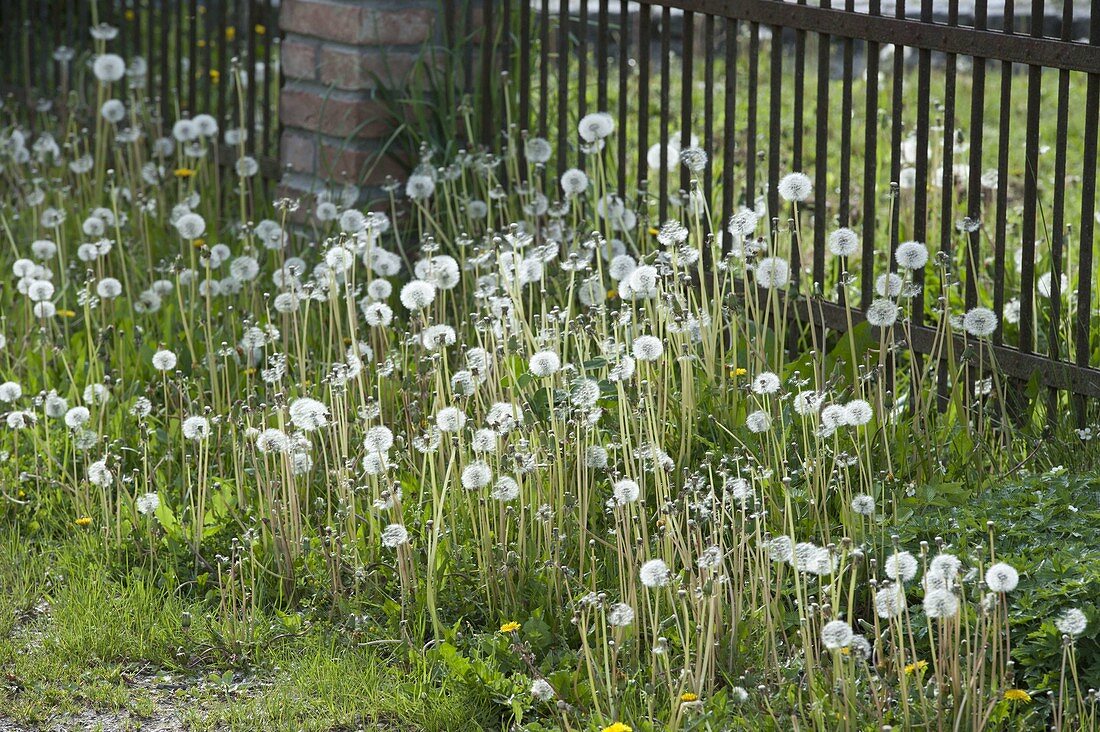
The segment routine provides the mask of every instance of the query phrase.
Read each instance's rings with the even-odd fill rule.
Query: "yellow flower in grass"
[[[521,627],[521,624],[515,621],[511,621],[505,623],[500,626],[500,632],[505,633],[510,633],[518,631]]]
[[[607,300],[612,300],[619,296],[618,295],[617,291],[613,289],[607,291]]]
[[[209,74],[210,78],[213,83],[218,83],[220,79],[220,71],[216,69],[210,69]]]
[[[225,31],[225,35],[227,39],[231,41],[235,39],[236,35],[236,30],[234,26],[228,26]]]
[[[124,18],[128,21],[133,21],[136,17],[135,11],[131,9],[127,9],[124,13]]]
[[[697,694],[690,692],[684,692],[680,697],[680,701],[686,703],[690,703],[698,701],[699,698]]]
[[[181,168],[175,169],[174,173],[175,177],[183,179],[192,177],[194,175],[195,171],[192,169],[184,167],[185,168]]]
[[[60,309],[55,313],[60,317],[71,318],[76,316],[76,312],[72,310],[64,309]]]
[[[747,369],[743,368],[738,368],[730,371],[730,377],[733,378],[741,377],[747,375]]]
[[[1011,702],[1028,703],[1032,701],[1031,697],[1028,691],[1021,689],[1009,689],[1004,692],[1004,699]]]
[[[255,24],[254,30],[257,35],[265,35],[266,31],[266,27],[261,24]]]
[[[76,519],[74,523],[80,527],[85,527],[89,526],[92,522],[91,517],[83,516]]]
[[[655,227],[651,227],[648,229],[648,233],[653,236],[654,236],[658,235],[659,231],[659,229]]]
[[[633,732],[632,727],[621,722],[616,722],[604,728],[600,732]]]
[[[915,673],[922,672],[928,667],[928,661],[924,660],[918,660],[918,661],[905,665],[905,673],[910,675]]]

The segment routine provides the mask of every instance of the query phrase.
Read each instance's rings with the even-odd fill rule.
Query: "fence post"
[[[284,83],[280,99],[280,116],[283,127],[280,148],[281,178],[280,195],[302,199],[302,212],[312,208],[312,197],[327,186],[340,188],[347,184],[358,186],[361,201],[373,199],[388,176],[403,176],[402,161],[385,148],[397,121],[390,107],[382,101],[382,89],[406,87],[427,43],[441,31],[442,4],[437,0],[283,0],[280,22],[285,36],[281,49]]]

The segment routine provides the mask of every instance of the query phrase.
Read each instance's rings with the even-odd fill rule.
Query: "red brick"
[[[316,80],[318,65],[318,43],[310,39],[306,39],[299,36],[290,36],[284,40],[281,46],[281,64],[284,75],[289,79]]]
[[[382,45],[414,45],[423,43],[431,38],[436,11],[426,8],[408,8],[391,11],[372,9],[365,10],[365,21],[359,40],[364,43]]]
[[[287,31],[350,44],[391,45],[414,45],[422,43],[431,37],[435,12],[428,8],[400,8],[389,10],[376,9],[325,0],[285,0],[280,17],[281,29]]]
[[[312,134],[288,129],[283,132],[281,139],[281,146],[280,161],[284,169],[297,173],[312,174],[316,168],[316,145]]]
[[[319,0],[284,0],[280,18],[281,30],[347,43],[357,43],[363,30],[363,7]]]
[[[338,92],[325,89],[312,89],[289,86],[281,94],[281,121],[286,126],[318,131],[326,135],[341,138],[350,137],[362,139],[372,139],[382,137],[393,129],[390,112],[385,105],[359,93]]]
[[[417,61],[417,55],[407,52],[392,52],[370,51],[325,45],[321,49],[319,61],[320,82],[330,84],[340,89],[351,90],[375,89],[381,85],[390,85],[399,84],[407,80]]]
[[[317,173],[322,179],[345,183],[349,182],[361,185],[375,185],[383,183],[388,176],[403,178],[408,174],[408,167],[391,155],[380,152],[377,148],[358,146],[347,146],[325,140],[320,147]]]

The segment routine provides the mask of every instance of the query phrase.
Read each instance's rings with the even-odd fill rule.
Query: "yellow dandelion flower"
[[[254,30],[257,35],[264,35],[266,32],[266,27],[261,24],[255,24]]]
[[[1021,689],[1009,689],[1004,692],[1004,699],[1011,702],[1030,703],[1032,700],[1028,691]]]
[[[633,732],[633,728],[621,722],[616,722],[604,728],[600,732]]]
[[[85,527],[89,526],[92,522],[91,517],[83,516],[76,519],[75,524],[80,527]]]
[[[236,30],[234,26],[228,26],[225,31],[225,35],[227,39],[231,41],[235,39],[236,34]]]
[[[175,177],[183,179],[184,178],[189,178],[193,176],[195,172],[193,169],[187,168],[181,168],[175,169],[174,173]]]
[[[906,674],[913,674],[919,672],[923,672],[928,666],[928,661],[924,660],[920,660],[906,665],[904,669]]]
[[[610,300],[614,299],[619,296],[618,295],[617,291],[613,289],[607,291],[607,299]]]
[[[688,703],[698,701],[699,698],[697,694],[690,692],[684,692],[680,697],[681,702]]]
[[[57,310],[57,315],[61,317],[67,318],[71,318],[76,316],[76,312],[72,310],[64,309]]]
[[[518,631],[521,627],[521,624],[515,621],[511,621],[505,623],[500,626],[500,633],[510,633]]]
[[[198,48],[205,48],[207,44],[206,43],[205,39],[199,39],[196,44]]]
[[[131,9],[127,9],[124,13],[124,18],[128,21],[133,21],[136,17],[135,11]]]
[[[220,72],[216,69],[210,69],[209,74],[210,78],[213,83],[218,83],[220,79]]]

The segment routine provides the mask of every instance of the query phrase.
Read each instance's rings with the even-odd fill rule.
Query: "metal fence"
[[[726,222],[739,206],[762,203],[769,219],[787,221],[791,210],[781,205],[776,184],[787,171],[812,171],[815,192],[807,213],[814,221],[812,241],[792,251],[793,290],[803,316],[829,329],[846,329],[845,288],[836,285],[849,262],[858,283],[848,302],[865,308],[875,296],[875,276],[897,269],[892,254],[902,240],[924,241],[944,268],[932,267],[915,298],[909,342],[918,351],[932,351],[942,302],[966,309],[980,303],[1005,316],[992,339],[1002,372],[1077,394],[1078,419],[1084,421],[1084,396],[1100,397],[1100,328],[1094,294],[1098,115],[1100,111],[1100,2],[969,2],[960,10],[959,0],[862,1],[828,0],[652,0],[528,0],[487,4],[477,25],[459,0],[445,0],[455,34],[476,36],[483,27],[496,33],[473,82],[483,145],[497,148],[526,131],[556,143],[560,164],[585,166],[587,155],[577,146],[576,121],[587,112],[606,111],[617,117],[617,138],[606,151],[620,197],[638,201],[639,213],[663,221],[694,179],[708,201],[721,202],[715,220]],[[828,232],[843,225],[861,233],[862,254],[839,264],[826,255]],[[678,164],[670,149],[696,142],[710,157],[697,177]],[[500,71],[514,82],[499,84]]]
[[[37,109],[63,109],[72,97],[89,103],[88,68],[94,50],[93,27],[106,26],[117,31],[107,43],[108,50],[125,58],[131,69],[144,67],[144,74],[130,74],[132,88],[135,75],[142,77],[142,86],[134,90],[146,96],[164,131],[178,118],[203,113],[214,114],[224,129],[241,126],[249,131],[245,149],[261,162],[261,170],[271,177],[278,174],[278,0],[107,0],[99,2],[74,2],[70,0],[3,0],[0,4],[0,92],[17,96],[21,101]],[[238,96],[234,75],[244,92]]]

